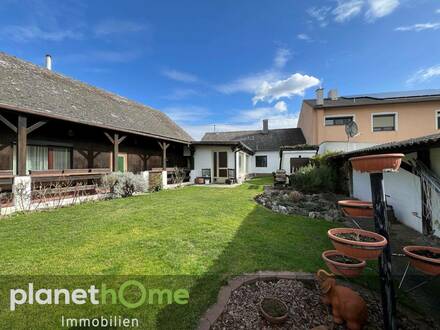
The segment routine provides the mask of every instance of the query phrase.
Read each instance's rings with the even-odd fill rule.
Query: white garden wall
[[[398,173],[384,173],[384,187],[388,205],[392,206],[397,219],[404,224],[422,233],[421,210],[421,190],[420,179],[411,173],[401,168]],[[361,200],[371,201],[371,191],[369,174],[353,171],[353,196]]]

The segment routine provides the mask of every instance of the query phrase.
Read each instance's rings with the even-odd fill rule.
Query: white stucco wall
[[[342,142],[324,142],[320,144],[318,152],[320,154],[327,152],[341,151],[344,152],[352,151],[360,149],[369,147],[378,144],[376,143],[362,143],[344,142],[340,141]]]
[[[194,170],[192,170],[190,175],[192,181],[197,177],[202,176],[202,169],[206,169],[211,168],[211,174],[214,175],[213,170],[214,169],[213,164],[213,152],[217,151],[218,152],[222,152],[224,151],[228,153],[228,168],[234,169],[235,167],[234,153],[231,148],[232,147],[226,146],[195,146],[194,157]]]
[[[290,159],[293,158],[312,158],[318,153],[314,150],[302,150],[300,151],[284,151],[283,153],[282,168],[283,169],[288,173],[290,173]]]
[[[421,208],[421,190],[420,179],[411,173],[401,168],[398,173],[384,173],[384,186],[388,205],[392,206],[396,217],[399,221],[412,228],[422,233],[422,223],[420,218],[422,213]],[[353,196],[359,199],[367,201],[371,201],[371,191],[369,174],[355,171],[353,173]],[[413,214],[415,211],[416,215]]]
[[[251,156],[250,163],[250,169],[249,173],[264,174],[269,174],[275,171],[279,168],[279,151],[260,151],[255,153],[255,155]],[[267,167],[256,167],[256,156],[267,156]]]

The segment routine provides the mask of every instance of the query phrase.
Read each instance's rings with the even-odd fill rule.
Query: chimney
[[[262,130],[263,134],[268,134],[269,132],[269,130],[268,119],[264,119],[263,122],[263,128]]]
[[[328,93],[328,98],[334,101],[338,100],[338,90],[336,89],[331,89]]]
[[[320,88],[316,89],[316,105],[322,106],[323,104],[324,106],[324,90],[321,86]]]
[[[52,70],[52,60],[51,55],[47,54],[46,57],[46,69],[51,70]]]

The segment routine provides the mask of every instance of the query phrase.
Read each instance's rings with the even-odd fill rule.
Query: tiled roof
[[[51,71],[0,52],[0,108],[11,109],[64,120],[137,134],[181,142],[189,142],[193,139],[166,115],[160,111],[73,79],[64,76]]]

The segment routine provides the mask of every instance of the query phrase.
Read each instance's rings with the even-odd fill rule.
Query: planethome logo
[[[85,289],[83,288],[70,289],[62,288],[35,288],[34,283],[28,283],[26,288],[14,288],[9,290],[9,307],[10,311],[16,311],[19,306],[26,305],[83,305],[87,304],[98,305],[119,304],[130,309],[134,309],[146,304],[152,305],[155,304],[174,304],[183,305],[188,304],[189,297],[189,293],[187,289],[180,289],[172,290],[168,289],[146,288],[141,282],[134,280],[128,280],[121,284],[118,289],[112,288],[108,288],[106,284],[102,283],[99,287],[92,285]]]

